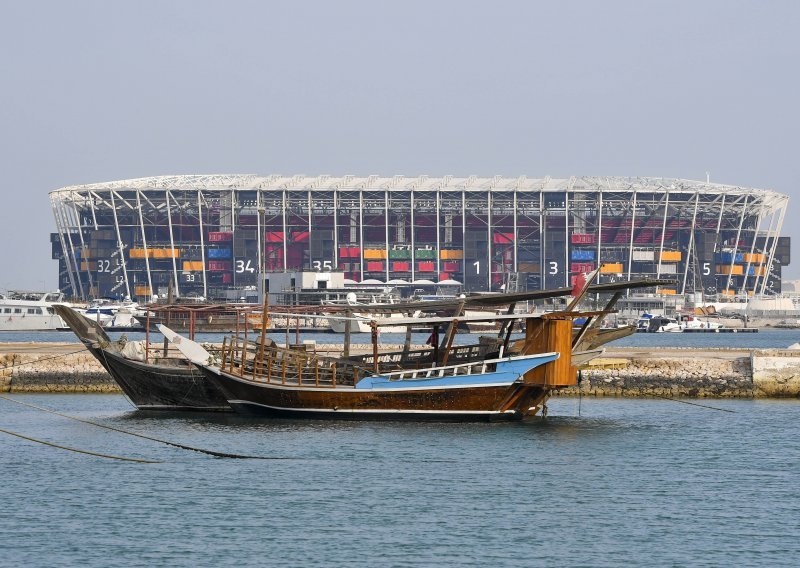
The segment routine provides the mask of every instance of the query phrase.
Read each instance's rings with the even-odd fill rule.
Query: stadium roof
[[[785,195],[770,190],[682,179],[643,177],[580,177],[558,178],[505,177],[501,176],[487,177],[426,176],[408,177],[400,175],[388,177],[375,175],[364,177],[350,175],[342,176],[310,176],[298,175],[290,176],[274,175],[262,176],[251,174],[224,174],[220,175],[190,175],[160,176],[69,186],[51,192],[51,196],[90,191],[127,190],[269,190],[307,191],[311,190],[328,191],[336,190],[343,191],[444,191],[507,192],[511,191],[534,192],[544,191],[597,192],[624,192],[705,193],[758,196],[764,198],[786,199]]]

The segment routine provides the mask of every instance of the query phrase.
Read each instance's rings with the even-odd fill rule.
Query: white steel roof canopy
[[[462,177],[446,176],[440,177],[420,176],[416,177],[396,176],[388,177],[375,175],[366,177],[348,176],[296,176],[237,174],[233,175],[192,175],[160,176],[69,186],[51,192],[51,197],[85,200],[86,192],[135,190],[144,191],[166,190],[251,191],[386,191],[445,192],[449,191],[484,192],[611,192],[702,193],[724,193],[728,195],[784,199],[785,195],[769,190],[691,180],[648,177],[608,177],[530,178],[526,176],[514,177]]]

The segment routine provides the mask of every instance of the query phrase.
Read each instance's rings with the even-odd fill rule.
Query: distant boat
[[[141,318],[146,316],[146,311],[139,308],[139,304],[129,301],[117,302],[110,300],[98,300],[89,305],[87,309],[77,311],[87,318],[98,324],[103,328],[110,331],[120,331],[133,330],[138,331],[144,329],[144,324],[137,317]]]
[[[6,294],[0,294],[0,331],[51,331],[68,329],[66,324],[56,313],[53,307],[59,304],[64,304],[63,294],[59,292],[19,292],[13,291]]]
[[[336,333],[345,333],[348,321],[351,325],[350,329],[351,333],[370,333],[372,329],[370,322],[376,317],[402,319],[408,317],[399,311],[394,311],[384,314],[380,313],[383,308],[391,307],[396,310],[400,304],[390,296],[383,298],[374,298],[372,303],[357,302],[356,293],[350,292],[344,301],[327,301],[323,303],[324,307],[334,307],[338,311],[322,312],[328,316],[330,330]],[[381,327],[381,333],[404,333],[407,329],[403,326],[394,326],[389,325]],[[409,307],[409,311],[414,317],[418,317],[421,312],[415,307]]]

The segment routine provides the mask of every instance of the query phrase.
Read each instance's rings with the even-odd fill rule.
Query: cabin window
[[[13,312],[17,314],[22,313],[22,309],[20,308],[15,308]]]
[[[34,308],[28,308],[27,311],[28,314],[34,314],[36,313],[36,309]]]
[[[53,313],[54,315],[54,309],[49,307],[47,309],[47,313],[52,315]]]
[[[5,308],[4,311],[4,313],[10,313],[12,312],[11,308]]]

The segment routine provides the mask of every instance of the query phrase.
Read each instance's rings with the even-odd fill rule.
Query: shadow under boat
[[[58,305],[53,308],[92,354],[108,372],[132,404],[141,410],[182,410],[223,412],[232,410],[222,393],[193,365],[183,357],[158,356],[149,352],[140,341],[131,342],[124,339],[113,341],[98,324],[68,307]]]

